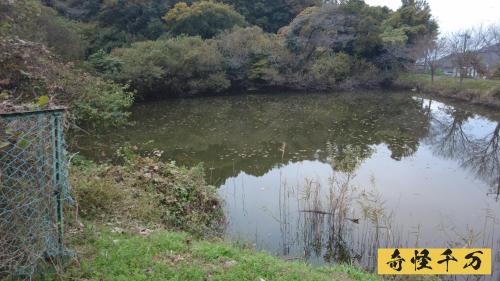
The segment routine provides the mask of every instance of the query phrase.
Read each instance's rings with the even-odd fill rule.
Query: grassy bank
[[[409,89],[416,89],[421,92],[464,101],[474,104],[482,105],[496,108],[500,108],[500,81],[494,80],[464,79],[461,86],[459,79],[453,77],[443,76],[435,76],[434,82],[432,83],[430,75],[422,74],[410,74],[399,77],[395,84],[397,87]]]
[[[53,275],[46,279],[53,280],[61,279],[66,280],[190,280],[305,280],[339,280],[346,281],[363,280],[370,281],[381,280],[378,276],[364,272],[351,266],[313,267],[304,263],[285,261],[265,253],[259,253],[240,245],[230,244],[216,238],[210,240],[193,238],[189,233],[157,230],[150,233],[146,231],[124,232],[115,229],[113,234],[109,227],[94,227],[87,227],[74,235],[69,245],[77,251],[79,259],[71,264],[61,276]]]
[[[77,254],[64,269],[44,276],[49,280],[231,280],[342,280],[346,281],[363,280],[381,280],[378,276],[347,265],[317,268],[303,263],[285,261],[265,253],[259,253],[241,243],[231,243],[220,238],[215,230],[223,218],[220,201],[214,188],[205,184],[202,166],[190,169],[178,167],[173,163],[165,163],[160,160],[161,152],[157,151],[145,156],[138,155],[133,148],[120,149],[115,160],[118,164],[100,164],[78,159],[72,163],[71,176],[74,196],[79,206],[77,212],[70,212],[67,221],[67,246]]]

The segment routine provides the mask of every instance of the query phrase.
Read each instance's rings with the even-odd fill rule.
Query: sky
[[[481,24],[486,25],[494,23],[500,23],[500,0],[476,0],[472,1],[468,0],[427,0],[434,16],[438,20],[440,27],[440,31],[442,35],[481,25]],[[401,0],[365,0],[365,2],[371,5],[387,6],[392,9],[397,9],[401,4]]]

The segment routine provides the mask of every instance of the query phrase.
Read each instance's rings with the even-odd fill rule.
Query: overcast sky
[[[472,1],[460,0],[428,0],[434,17],[438,20],[440,26],[440,30],[442,34],[461,30],[482,24],[500,23],[500,0],[476,0]],[[373,5],[387,6],[393,9],[397,9],[401,4],[401,0],[365,0],[366,3]]]

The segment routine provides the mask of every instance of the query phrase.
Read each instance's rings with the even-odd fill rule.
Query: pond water
[[[249,242],[257,248],[288,259],[299,259],[318,264],[342,261],[351,262],[374,270],[376,247],[491,247],[494,254],[494,275],[483,280],[500,280],[500,112],[440,101],[404,93],[387,93],[376,92],[340,94],[263,94],[171,100],[141,104],[133,109],[132,125],[122,129],[114,130],[98,138],[81,138],[78,144],[83,154],[105,159],[118,147],[127,142],[148,150],[161,149],[168,159],[183,165],[194,165],[203,162],[207,172],[207,180],[218,187],[225,204],[228,237]]]

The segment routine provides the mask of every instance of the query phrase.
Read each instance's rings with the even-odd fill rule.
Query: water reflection
[[[448,198],[440,198],[441,205],[443,213],[423,212],[428,206],[416,204],[418,208],[405,207],[406,202],[396,207],[391,205],[391,198],[372,176],[368,185],[359,185],[359,176],[351,173],[339,172],[331,172],[325,181],[323,177],[314,179],[310,178],[312,172],[302,170],[306,165],[325,176],[328,169],[325,164],[303,162],[275,169],[261,178],[241,175],[236,178],[233,186],[226,185],[222,187],[221,193],[226,199],[230,224],[229,237],[253,241],[258,249],[265,250],[288,259],[301,259],[317,264],[343,262],[357,264],[369,270],[375,270],[377,248],[384,247],[490,247],[498,254],[500,239],[498,233],[500,229],[499,206],[479,207],[485,201],[476,201],[478,196],[470,196],[470,207],[459,205],[463,202],[446,202]],[[290,185],[283,175],[295,173],[304,180]],[[238,197],[238,193],[245,193],[246,212],[240,212],[241,205],[239,200],[233,201],[231,197]],[[283,181],[279,188],[272,188],[281,174]],[[408,212],[414,212],[420,220],[406,218]],[[497,280],[499,273],[495,271],[495,275],[483,280]],[[458,219],[465,213],[471,213],[469,217],[462,220]],[[463,210],[447,212],[449,207]],[[498,268],[500,264],[497,258],[494,268]]]
[[[108,158],[124,142],[139,144],[146,149],[160,148],[165,151],[165,155],[179,163],[189,165],[203,162],[213,170],[213,184],[220,184],[242,172],[256,176],[261,176],[277,165],[306,160],[317,160],[325,162],[329,156],[338,159],[349,157],[352,162],[343,162],[350,167],[338,167],[338,169],[355,169],[358,164],[371,156],[373,145],[385,143],[392,152],[391,157],[398,160],[415,152],[418,148],[420,140],[427,135],[429,124],[425,116],[425,111],[418,102],[405,95],[390,95],[374,93],[348,96],[338,96],[317,94],[277,95],[265,95],[207,98],[187,100],[175,100],[137,106],[134,111],[134,125],[124,129],[112,131],[98,139],[83,136],[78,141],[77,147],[83,154],[104,159]],[[96,147],[104,154],[95,156]]]
[[[444,116],[436,114],[436,117],[432,118],[432,129],[428,138],[429,142],[433,147],[436,155],[459,162],[462,167],[469,170],[478,178],[486,182],[490,185],[490,190],[487,195],[492,195],[498,202],[500,191],[500,122],[488,122],[482,125],[475,125],[474,123],[480,122],[475,114],[469,111],[449,106],[442,105],[435,110],[443,112]],[[478,126],[482,126],[480,130],[476,130]]]
[[[119,146],[126,142],[139,145],[147,150],[161,149],[168,158],[184,165],[205,162],[210,182],[220,187],[229,221],[227,233],[231,238],[254,242],[257,248],[291,259],[303,259],[316,264],[342,261],[356,263],[369,269],[375,269],[377,247],[461,247],[468,246],[493,248],[496,254],[495,275],[486,280],[498,280],[500,263],[500,202],[500,148],[500,113],[418,97],[412,98],[406,94],[360,93],[345,95],[263,95],[176,100],[137,106],[134,111],[134,125],[114,131],[99,139],[81,138],[78,143],[84,154],[105,159]],[[104,155],[94,155],[95,150],[103,151]]]

